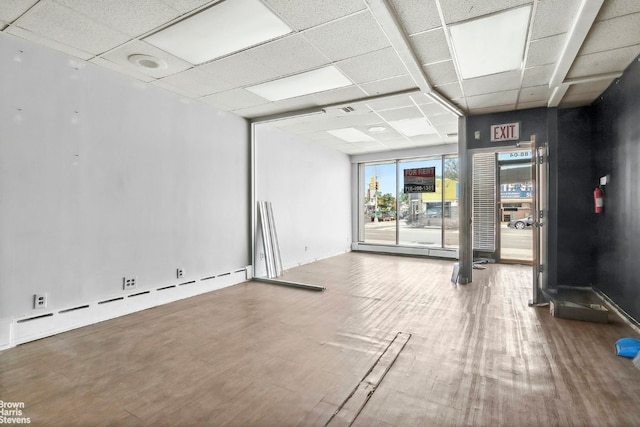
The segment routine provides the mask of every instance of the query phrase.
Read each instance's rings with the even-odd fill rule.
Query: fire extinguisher
[[[595,208],[595,213],[602,213],[604,210],[603,192],[601,188],[597,187],[594,191],[593,193]]]

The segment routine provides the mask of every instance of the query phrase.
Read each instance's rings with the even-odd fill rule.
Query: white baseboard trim
[[[153,289],[133,290],[124,294],[73,306],[64,309],[46,310],[25,316],[8,319],[0,319],[0,351],[31,341],[61,333],[66,331],[93,324],[168,303],[210,292],[247,281],[248,266],[234,271],[215,275],[199,279],[183,281],[171,284],[166,284]]]

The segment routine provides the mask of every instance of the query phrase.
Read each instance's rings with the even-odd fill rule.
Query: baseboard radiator
[[[0,350],[4,350],[21,344],[118,317],[172,302],[206,293],[244,282],[251,278],[250,266],[233,271],[209,276],[195,280],[182,281],[170,284],[166,284],[150,289],[131,290],[127,293],[107,298],[63,308],[57,308],[10,319],[0,320]]]

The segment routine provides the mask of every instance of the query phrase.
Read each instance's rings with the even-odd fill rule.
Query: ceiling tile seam
[[[536,11],[537,13],[538,0],[534,0],[533,5],[531,9],[529,18],[528,22],[528,26],[527,37],[525,41],[525,48],[523,54],[522,64],[520,72],[519,90],[516,99],[516,106],[519,102],[521,93],[524,80],[524,76],[527,65],[528,55],[532,39],[533,29],[535,23]]]
[[[21,14],[11,21],[6,23],[6,27],[2,29],[2,31],[6,30],[8,28],[28,13],[40,3],[37,0],[34,4],[29,7],[23,12]]]
[[[30,33],[35,34],[47,40],[51,40],[58,44],[71,48],[78,51],[84,52],[91,56],[88,61],[100,55],[104,54],[104,52],[97,54],[92,53],[60,41],[49,36],[40,33],[32,29],[26,28],[20,25],[19,20],[27,15],[30,11],[41,3],[38,1],[31,7],[17,18],[8,27],[14,26]],[[127,38],[127,41],[117,46],[119,47],[127,43],[131,40],[132,37],[111,26],[81,12],[53,0],[50,0],[58,6],[72,12],[72,14],[80,15],[96,24],[106,27],[115,32]],[[109,52],[112,49],[108,49]]]
[[[597,16],[595,22],[605,22],[614,19],[616,19],[629,16],[629,15],[633,15],[640,14],[640,12],[631,12],[627,13],[624,13],[620,15],[612,16],[602,19],[598,19]]]
[[[410,41],[405,32],[394,10],[386,0],[380,0],[376,8],[377,14],[372,8],[371,0],[365,0],[368,9],[382,32],[400,60],[408,74],[416,85],[424,91],[428,92],[434,88],[424,72]],[[381,18],[386,20],[389,27],[395,34],[394,38],[388,32],[388,28],[381,22]],[[408,57],[406,62],[402,52],[405,52]]]
[[[366,14],[371,12],[366,8],[358,11],[352,12],[348,14],[334,19],[303,30],[298,31],[294,30],[296,33],[304,35],[304,34],[318,29],[344,20],[360,14]],[[283,21],[290,25],[287,21],[283,19]],[[276,14],[280,17],[280,14]]]
[[[461,74],[456,53],[452,42],[450,32],[445,20],[440,0],[434,0],[436,5],[436,6],[444,32],[446,41],[451,55],[452,62],[456,73],[458,86],[460,87],[461,92],[464,103],[463,113],[467,113],[469,109],[465,94],[464,89],[462,82]],[[439,96],[445,99],[449,99],[440,94],[438,91]],[[452,102],[451,100],[448,101]]]
[[[605,49],[582,54],[579,51],[576,57],[576,58],[595,54],[599,54],[609,52],[620,49],[625,49],[630,47],[634,47],[638,46],[640,49],[640,43],[634,43],[632,44],[620,46],[617,46],[614,48]]]
[[[232,90],[241,89],[245,90],[249,87],[271,82],[324,68],[330,66],[335,66],[336,61],[310,68],[306,70],[284,75],[280,75],[266,80],[259,80],[242,85],[229,88],[203,95],[197,98],[206,97],[226,92]],[[286,98],[278,101],[285,101],[289,100],[331,91],[337,89],[330,89],[309,94],[301,95],[290,98]],[[364,93],[368,93],[360,87],[360,84],[354,82],[351,78],[340,71],[348,80],[352,82],[352,85],[342,87],[346,88],[354,86],[360,88]],[[196,66],[162,78],[169,77],[173,75],[193,69],[199,69],[201,66]],[[275,103],[264,98],[262,98],[269,103]],[[212,73],[203,72],[207,74],[213,76]]]
[[[434,92],[434,86],[430,80],[417,56],[410,39],[403,30],[401,23],[393,9],[386,0],[379,0],[376,10],[380,10],[379,15],[372,10],[372,0],[366,0],[371,13],[390,43],[414,82],[420,88],[427,94]],[[434,100],[447,109],[459,116],[464,114],[452,102],[438,93]],[[399,40],[395,43],[388,34],[385,26],[380,22],[380,18],[388,18],[389,26],[396,34]],[[407,64],[399,50],[399,47],[409,56],[410,64]],[[440,28],[429,30],[430,31],[440,30]],[[398,47],[397,43],[402,45]],[[444,30],[446,38],[446,30]]]
[[[598,14],[605,0],[583,0],[577,12],[573,23],[568,33],[559,58],[556,62],[556,66],[549,81],[549,87],[555,87],[560,86],[566,77],[589,33]]]
[[[397,129],[392,125],[385,119],[375,110],[367,104],[365,102],[365,105],[369,108],[370,108],[373,113],[374,114],[380,118],[380,120],[386,124],[395,131],[405,140],[408,142],[412,142],[410,138],[405,135]]]
[[[423,117],[427,122],[436,132],[440,138],[442,140],[446,139],[446,134],[445,132],[444,137],[441,133],[431,121],[423,111],[412,96],[409,96],[409,97],[414,105],[422,115]]]

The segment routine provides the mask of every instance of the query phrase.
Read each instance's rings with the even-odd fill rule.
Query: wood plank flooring
[[[488,265],[486,270],[474,270],[474,282],[463,287],[449,283],[453,262],[357,253],[349,253],[287,271],[284,279],[327,286],[323,293],[250,282],[69,332],[0,352],[0,401],[24,402],[23,415],[39,426],[323,426],[356,387],[399,331],[412,335],[353,425],[360,426],[428,426],[451,425],[504,426],[640,426],[640,373],[629,360],[615,356],[613,346],[618,337],[638,337],[637,333],[612,314],[608,325],[552,318],[547,307],[528,308],[532,267],[515,265]]]

